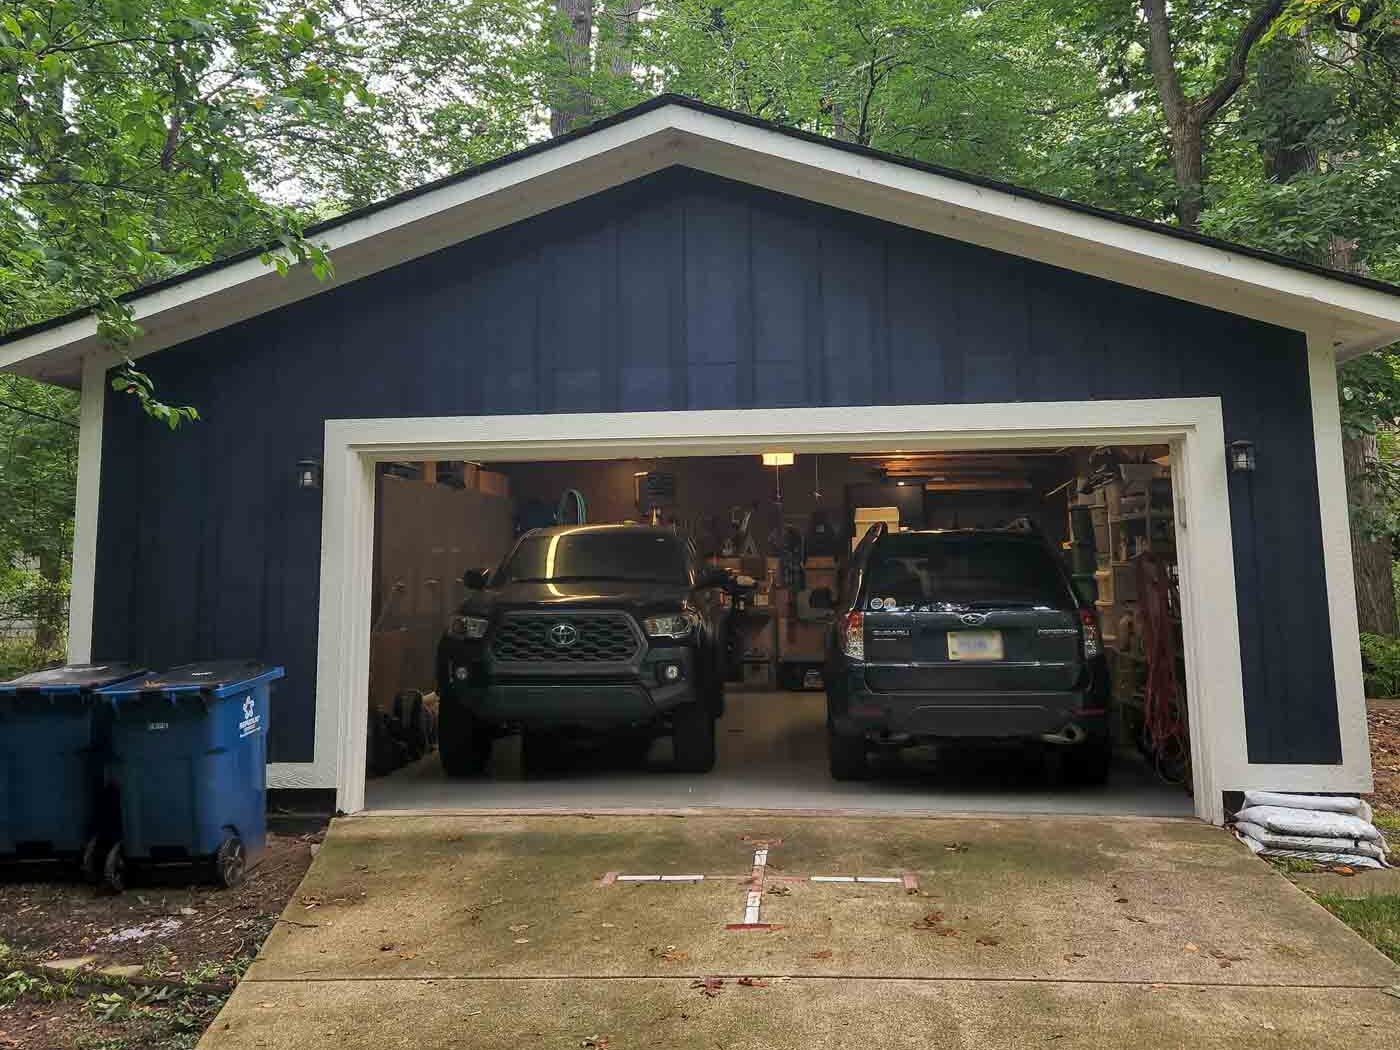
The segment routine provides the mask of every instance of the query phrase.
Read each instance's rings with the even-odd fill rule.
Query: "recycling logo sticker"
[[[240,738],[248,737],[260,731],[261,725],[261,716],[256,713],[256,707],[253,695],[249,694],[244,700],[242,706],[242,719],[239,724]]]

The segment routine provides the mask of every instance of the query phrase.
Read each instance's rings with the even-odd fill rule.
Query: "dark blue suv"
[[[1031,740],[1059,750],[1065,778],[1076,783],[1102,783],[1107,777],[1112,754],[1107,719],[1109,683],[1096,611],[1080,601],[1058,556],[1041,537],[1024,531],[998,530],[923,531],[891,533],[877,524],[857,546],[840,582],[827,659],[828,732],[831,776],[841,781],[867,776],[870,751],[957,740]]]

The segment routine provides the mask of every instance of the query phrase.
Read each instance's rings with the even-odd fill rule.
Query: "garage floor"
[[[683,817],[357,816],[335,822],[305,880],[244,980],[200,1043],[201,1050],[279,1050],[315,1046],[492,1050],[665,1047],[674,1050],[839,1050],[852,1047],[1113,1048],[1128,1046],[1242,1050],[1381,1045],[1400,1017],[1400,1001],[1382,991],[1400,980],[1396,967],[1222,830],[1196,821],[1086,818],[847,818],[730,814]],[[917,884],[813,882],[815,875],[906,875]],[[626,881],[606,874],[706,874],[703,882]],[[755,895],[769,928],[733,929]]]
[[[719,759],[715,771],[699,777],[666,771],[669,743],[661,740],[653,748],[645,767],[609,759],[606,755],[582,753],[562,776],[524,780],[520,770],[518,738],[498,742],[488,778],[455,782],[444,777],[435,754],[390,776],[367,782],[366,807],[372,811],[496,809],[571,810],[722,808],[901,813],[1047,813],[1158,816],[1192,816],[1192,799],[1180,788],[1162,783],[1135,754],[1123,751],[1107,787],[1087,789],[1061,786],[1047,776],[1040,764],[1013,754],[952,754],[937,764],[908,755],[867,783],[836,783],[827,775],[824,696],[816,692],[734,693],[729,696],[726,715],[719,724]]]

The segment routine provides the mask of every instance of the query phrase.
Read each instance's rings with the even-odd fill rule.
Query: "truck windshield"
[[[1024,539],[985,535],[902,534],[887,537],[875,547],[866,576],[866,598],[895,598],[899,605],[945,604],[969,607],[1036,606],[1073,610],[1077,601],[1047,548]]]
[[[688,583],[684,549],[676,536],[670,534],[597,528],[524,538],[503,571],[507,582],[543,582],[571,580],[616,580],[680,584]]]

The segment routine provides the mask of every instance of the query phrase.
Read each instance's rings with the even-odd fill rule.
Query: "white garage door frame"
[[[1185,630],[1185,657],[1197,815],[1218,824],[1223,818],[1221,792],[1252,787],[1290,787],[1302,790],[1358,790],[1369,781],[1369,764],[1361,763],[1353,739],[1344,740],[1344,762],[1335,766],[1251,765],[1246,748],[1240,651],[1221,401],[1213,398],[883,407],[331,420],[325,424],[322,545],[314,761],[271,765],[270,785],[287,788],[336,788],[338,809],[348,813],[364,808],[367,705],[374,526],[374,466],[377,462],[456,459],[503,462],[752,454],[775,447],[802,453],[999,448],[1057,448],[1069,445],[1168,443],[1171,447]]]

